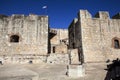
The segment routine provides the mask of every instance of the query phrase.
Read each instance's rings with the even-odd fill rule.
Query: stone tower
[[[20,15],[14,15],[14,14],[11,16],[0,15],[0,44],[1,46],[0,51],[0,55],[2,56],[6,56],[10,57],[10,59],[17,55],[28,56],[33,55],[37,55],[35,56],[40,55],[47,55],[48,51],[48,16],[40,16],[32,14],[28,15],[30,16]]]
[[[120,58],[120,17],[119,13],[111,18],[109,17],[109,13],[105,11],[100,11],[94,16],[96,17],[92,17],[90,13],[86,10],[80,10],[78,14],[78,18],[75,18],[72,22],[69,27],[69,48],[72,49],[78,49],[80,61],[81,60],[85,62],[95,62],[106,61],[108,59],[112,60],[118,58]]]

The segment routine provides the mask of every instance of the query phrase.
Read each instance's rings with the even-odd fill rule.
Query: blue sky
[[[109,11],[110,15],[112,16],[119,12],[120,12],[120,0],[0,0],[0,14],[10,15],[15,14],[22,14],[29,15],[27,14],[31,13],[39,15],[46,15],[46,9],[42,9],[43,6],[47,6],[47,14],[49,17],[49,21],[50,27],[55,28],[68,28],[69,25],[73,19],[73,18],[77,17],[77,14],[80,9],[87,9],[93,16],[99,11]]]

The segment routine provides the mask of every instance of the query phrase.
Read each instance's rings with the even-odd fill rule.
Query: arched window
[[[114,41],[114,48],[119,48],[119,42],[116,38]]]
[[[12,35],[10,38],[10,42],[19,42],[19,36],[17,35]]]

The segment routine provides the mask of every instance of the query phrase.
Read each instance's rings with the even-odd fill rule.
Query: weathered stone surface
[[[63,44],[61,44],[54,46],[55,48],[55,52],[53,53],[59,53],[64,54],[68,53],[67,45]]]
[[[0,55],[1,59],[0,60],[5,63],[27,63],[30,61],[32,61],[34,63],[46,62],[47,58],[48,52],[51,49],[51,53],[53,53],[53,47],[55,47],[55,53],[67,53],[68,39],[68,30],[66,29],[48,29],[48,16],[40,16],[32,14],[31,14],[27,16],[23,15],[18,15],[14,14],[11,16],[0,15],[0,38],[1,36],[0,42],[1,46],[0,51]],[[57,35],[53,36],[50,40],[50,33],[52,32],[56,34]],[[63,59],[63,63],[66,63],[68,62],[64,62],[64,60]],[[69,61],[68,57],[67,58]],[[51,48],[49,48],[50,46]],[[50,31],[51,30],[53,31]]]
[[[69,52],[70,56],[70,64],[80,64],[79,57],[78,49],[71,49],[69,50],[70,54]]]
[[[66,29],[51,29],[54,30],[58,33],[56,35],[50,39],[51,49],[51,51],[49,52],[54,53],[67,53],[68,49],[68,30]]]
[[[1,60],[3,64],[6,63],[4,64],[9,63],[18,63],[22,64],[29,63],[33,64],[40,63],[46,63],[47,59],[47,56],[44,56],[31,54],[28,55],[27,53],[26,55],[24,54],[22,55],[13,55],[9,56],[5,55],[7,56],[1,56],[0,58],[0,62]]]
[[[78,19],[74,19],[69,27],[69,48],[73,49],[76,48],[81,48],[80,54],[81,53],[82,53],[84,57],[84,62],[97,62],[106,61],[108,59],[112,60],[120,57],[119,52],[120,54],[120,45],[118,49],[114,48],[115,46],[114,40],[116,40],[116,38],[119,42],[120,43],[120,26],[120,22],[119,18],[110,19],[109,14],[108,12],[101,11],[94,17],[96,18],[92,18],[91,14],[86,10],[80,10],[78,14]]]
[[[29,61],[31,59],[27,59],[27,57],[30,58],[34,58],[33,62],[37,63],[38,60],[38,63],[41,59],[37,57],[45,56],[42,55],[46,55],[48,54],[48,23],[48,16],[40,16],[32,14],[28,15],[29,16],[20,15],[16,15],[12,14],[14,15],[8,17],[6,16],[2,16],[2,18],[0,18],[0,38],[1,36],[0,43],[1,46],[0,51],[0,56],[7,56],[2,59],[6,59],[1,61],[5,62],[11,62],[15,63],[17,62],[21,62],[25,63]],[[29,55],[40,55],[42,56],[29,56]],[[15,55],[19,55],[20,56],[15,56]],[[43,59],[42,61],[44,61]]]
[[[83,65],[69,65],[68,68],[68,72],[67,73],[69,77],[77,78],[78,77],[84,77],[85,75],[85,69]]]
[[[5,19],[0,19],[0,35],[1,39],[0,40],[0,44],[2,45],[0,51],[1,52],[0,55],[4,55],[8,54],[6,55],[19,54],[25,54],[23,53],[30,54],[37,54],[46,55],[48,50],[47,47],[48,49],[48,16],[39,16],[31,14],[29,16],[19,15],[14,15],[7,17],[3,18]],[[18,38],[17,42],[10,42],[16,39],[15,37],[11,37],[11,36],[15,36],[14,35],[18,37]]]
[[[51,44],[56,45],[60,44],[61,41],[65,39],[68,39],[68,30],[66,29],[52,29],[57,31],[57,35],[56,35],[50,40],[51,42]]]
[[[59,54],[54,53],[52,55],[51,53],[49,57],[48,55],[47,62],[47,63],[56,64],[69,64],[69,54],[61,54],[57,53]]]

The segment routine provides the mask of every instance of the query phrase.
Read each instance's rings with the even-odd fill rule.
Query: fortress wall
[[[67,53],[67,51],[68,47],[67,49],[68,41],[68,30],[66,29],[52,29],[57,31],[57,34],[50,40],[51,42],[51,53]]]
[[[13,15],[3,19],[0,19],[0,38],[1,36],[0,42],[1,46],[0,53],[1,51],[0,55],[4,55],[21,54],[34,54],[47,55],[48,47],[48,17],[46,16],[42,16],[32,15],[32,14],[28,16],[20,15]],[[12,35],[16,35],[19,36],[19,42],[10,42],[10,38]]]
[[[120,58],[119,52],[120,54],[120,49],[115,49],[112,45],[112,39],[116,37],[119,38],[120,36],[119,28],[120,24],[119,25],[120,21],[119,19],[110,19],[109,16],[108,12],[99,12],[99,16],[94,18],[91,18],[91,16],[89,12],[85,10],[81,10],[79,15],[79,19],[81,23],[81,27],[82,41],[83,52],[84,56],[85,62],[93,62],[106,61],[108,59],[112,60],[118,58]]]
[[[53,29],[57,31],[57,35],[56,35],[50,40],[51,42],[51,44],[56,45],[60,44],[60,40],[67,39],[68,37],[68,30],[66,29]]]

